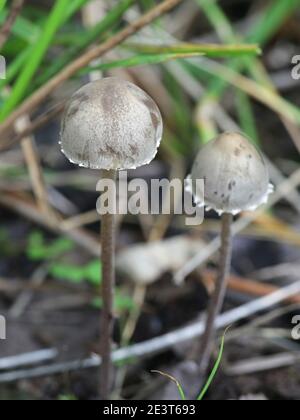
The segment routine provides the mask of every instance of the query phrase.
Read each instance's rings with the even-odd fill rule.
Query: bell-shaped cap
[[[187,181],[187,189],[194,195],[196,203],[200,206],[206,206],[208,210],[213,209],[220,214],[225,212],[235,214],[244,211],[254,210],[259,206],[267,202],[269,194],[273,191],[273,187],[269,182],[269,176],[266,162],[261,154],[249,141],[246,137],[239,133],[232,133],[228,132],[219,136],[202,147],[194,162],[192,172]],[[204,180],[204,189],[197,186],[196,180]]]
[[[130,82],[116,78],[109,77],[88,84],[79,89],[71,98],[64,113],[60,134],[62,151],[71,162],[87,168],[112,170],[131,169],[150,163],[155,156],[161,141],[163,127],[161,113],[152,98],[141,89]]]

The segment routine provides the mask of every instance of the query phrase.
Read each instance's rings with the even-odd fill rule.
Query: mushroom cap
[[[262,155],[250,142],[245,136],[239,133],[232,133],[228,132],[219,136],[202,147],[196,158],[188,183],[188,188],[193,194],[198,205],[205,206],[209,209],[213,209],[220,214],[225,212],[229,213],[236,214],[242,211],[254,210],[262,204],[267,202],[269,194],[273,191],[273,187],[269,182],[269,176],[266,163]],[[197,188],[195,180],[204,179],[204,193],[201,188]]]
[[[67,106],[63,117],[60,134],[62,151],[71,162],[87,168],[112,170],[131,169],[150,163],[156,155],[162,136],[163,127],[161,114],[158,107],[151,97],[141,89],[130,82],[113,77],[109,77],[87,84],[74,93]]]

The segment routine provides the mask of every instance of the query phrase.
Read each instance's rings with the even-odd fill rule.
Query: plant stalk
[[[216,281],[215,289],[209,305],[205,330],[201,344],[200,351],[200,366],[199,364],[201,378],[203,378],[207,372],[212,352],[214,339],[215,325],[216,318],[220,314],[225,298],[230,270],[232,254],[232,225],[233,217],[230,213],[223,213],[221,223],[222,223],[221,238],[220,261],[218,275]]]
[[[113,207],[114,212],[102,215],[101,224],[102,274],[101,292],[103,305],[102,306],[100,332],[101,336],[100,341],[100,354],[102,359],[102,363],[100,375],[100,396],[102,400],[107,400],[112,389],[112,374],[113,369],[111,356],[113,328],[114,324],[114,300],[115,278],[115,231],[116,197],[116,189],[108,191],[109,197],[109,201]],[[117,174],[116,170],[102,171],[102,178],[111,180],[116,184]]]

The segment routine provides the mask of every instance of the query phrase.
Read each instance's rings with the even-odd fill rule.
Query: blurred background
[[[232,399],[298,400],[300,395],[300,333],[297,325],[300,321],[300,293],[279,294],[300,279],[300,177],[299,162],[300,140],[300,0],[165,0],[52,0],[0,0],[0,52],[6,61],[6,76],[0,83],[0,311],[6,322],[6,340],[0,340],[0,399],[69,400],[94,400],[97,396],[100,298],[99,217],[95,209],[99,172],[75,167],[64,158],[58,144],[60,122],[65,102],[75,90],[90,80],[113,75],[132,81],[149,93],[159,105],[164,119],[165,131],[158,157],[149,165],[129,173],[129,178],[140,177],[149,182],[154,178],[186,178],[199,147],[223,131],[243,131],[266,156],[275,191],[266,207],[250,216],[244,213],[237,218],[232,267],[224,313],[241,307],[228,334],[221,367],[206,397],[211,400]],[[118,217],[117,287],[115,301],[116,322],[114,334],[115,349],[124,348],[124,352],[118,353],[113,399],[178,399],[176,386],[151,370],[167,372],[180,381],[189,395],[196,393],[199,385],[194,364],[190,356],[199,337],[184,338],[181,328],[201,321],[213,290],[218,259],[216,241],[221,223],[215,212],[208,212],[202,225],[192,228],[185,226],[185,216],[161,215],[122,216]],[[279,299],[261,305],[261,298],[271,294]],[[253,310],[244,316],[242,310],[251,301]],[[168,341],[165,334],[172,331],[179,340]],[[136,343],[142,344],[139,352],[129,352]],[[182,197],[165,197],[175,205]],[[154,352],[152,339],[156,337],[159,349]],[[135,34],[132,23],[138,21],[138,30]],[[220,336],[227,325],[226,318],[220,330]]]

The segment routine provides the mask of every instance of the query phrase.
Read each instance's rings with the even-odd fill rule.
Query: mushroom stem
[[[221,244],[219,270],[214,292],[209,305],[205,330],[201,344],[200,351],[200,373],[203,378],[207,371],[211,356],[213,345],[215,326],[215,321],[221,310],[224,302],[230,269],[232,254],[232,228],[233,215],[229,213],[223,213],[221,221],[222,226],[221,235]]]
[[[115,212],[111,214],[109,213],[102,216],[101,223],[101,237],[102,255],[101,259],[102,263],[102,279],[101,292],[103,304],[101,315],[101,330],[100,351],[102,362],[100,377],[100,395],[103,400],[108,399],[112,386],[112,367],[111,352],[114,317],[113,313],[115,280]],[[117,176],[117,171],[113,170],[102,170],[102,177],[106,179],[110,179],[116,182]],[[116,208],[116,196],[115,191],[108,191],[110,203]]]

